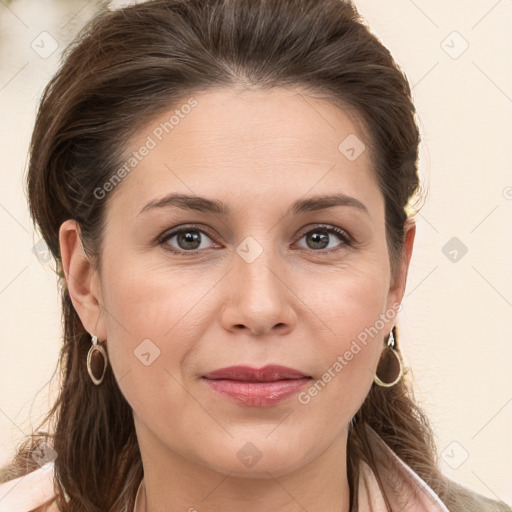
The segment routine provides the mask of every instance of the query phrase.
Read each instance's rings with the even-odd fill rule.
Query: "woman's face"
[[[288,89],[236,92],[225,89],[199,93],[147,125],[130,143],[127,153],[137,160],[118,186],[104,195],[108,201],[106,230],[103,238],[101,275],[83,273],[76,258],[75,279],[68,280],[74,303],[87,330],[105,342],[116,379],[133,412],[143,457],[195,465],[232,475],[284,475],[333,452],[344,453],[348,423],[360,407],[371,386],[384,341],[393,326],[402,296],[414,237],[414,223],[407,224],[406,255],[396,287],[392,282],[385,233],[384,200],[372,172],[369,151],[364,149],[365,138],[345,113],[331,104]],[[205,375],[225,367],[246,366],[258,369],[268,365],[286,366],[310,377],[283,383],[283,375],[274,375],[275,384],[206,379]],[[321,196],[346,196],[344,201],[320,201]],[[83,276],[81,295],[74,288]],[[61,228],[61,245],[65,245],[65,230]],[[190,197],[171,200],[170,194]]]

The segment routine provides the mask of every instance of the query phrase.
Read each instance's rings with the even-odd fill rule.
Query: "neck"
[[[346,469],[346,435],[341,435],[316,459],[289,473],[277,475],[267,471],[265,475],[255,478],[220,473],[209,468],[192,463],[188,460],[176,458],[173,463],[164,467],[155,462],[164,460],[161,450],[154,453],[155,458],[149,456],[148,450],[141,449],[145,476],[140,486],[134,512],[176,512],[185,510],[191,512],[237,512],[242,509],[246,512],[259,512],[263,510],[278,510],[282,512],[349,512],[350,494]]]

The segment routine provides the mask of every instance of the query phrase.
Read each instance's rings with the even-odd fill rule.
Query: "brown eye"
[[[160,243],[170,247],[170,250],[177,253],[191,253],[193,254],[198,251],[207,248],[203,245],[206,239],[211,239],[206,232],[194,227],[182,227],[182,228],[174,230],[164,235],[164,237],[160,239]],[[173,245],[170,241],[176,239]]]
[[[301,239],[305,237],[306,243],[306,247],[317,251],[321,251],[325,249],[328,251],[332,249],[336,251],[336,247],[342,247],[346,245],[351,245],[351,241],[349,235],[342,229],[334,227],[325,227],[321,226],[314,229],[310,230],[303,234]],[[342,241],[344,243],[329,247],[329,244],[332,239],[334,234],[337,239]]]

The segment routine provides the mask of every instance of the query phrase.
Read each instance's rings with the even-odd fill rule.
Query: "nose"
[[[234,266],[230,272],[225,287],[225,303],[222,313],[222,326],[229,331],[234,332],[244,329],[257,336],[272,335],[283,335],[294,329],[297,321],[297,316],[292,303],[294,295],[287,280],[283,267],[270,252],[265,250],[256,260],[249,262],[237,254],[234,257]]]

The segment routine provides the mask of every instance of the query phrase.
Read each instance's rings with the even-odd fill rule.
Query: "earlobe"
[[[62,267],[72,303],[86,330],[102,339],[106,338],[101,320],[101,297],[97,280],[97,273],[90,259],[84,251],[80,237],[80,227],[76,220],[69,219],[62,223],[59,230],[59,241]]]

